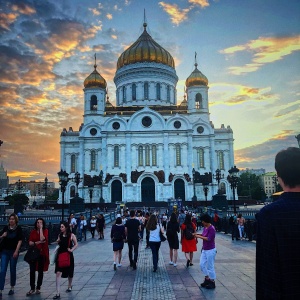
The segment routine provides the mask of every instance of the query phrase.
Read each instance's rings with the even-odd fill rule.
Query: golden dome
[[[125,65],[134,64],[140,62],[155,62],[164,64],[169,66],[175,68],[174,60],[170,53],[153,40],[146,30],[147,23],[143,23],[144,31],[135,43],[134,43],[127,49],[122,53],[118,60],[117,65],[117,69],[119,69]]]
[[[87,88],[101,88],[105,89],[107,85],[107,84],[104,78],[100,75],[96,69],[97,66],[95,62],[94,69],[94,70],[84,81],[84,87]]]
[[[208,80],[206,76],[200,72],[197,68],[198,64],[196,62],[195,64],[195,69],[191,74],[186,80],[186,87],[196,86],[199,85],[203,85],[207,86],[208,84]]]

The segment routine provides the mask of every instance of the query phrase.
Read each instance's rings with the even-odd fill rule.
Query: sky
[[[78,130],[83,120],[83,81],[93,70],[95,52],[97,56],[97,69],[107,82],[110,101],[115,104],[115,86],[113,80],[116,70],[117,59],[125,49],[138,39],[143,30],[144,10],[148,26],[147,30],[154,40],[171,53],[179,80],[177,85],[178,105],[183,100],[185,80],[194,69],[196,51],[198,68],[209,79],[209,101],[210,117],[216,129],[223,124],[232,126],[234,137],[235,163],[238,168],[264,168],[268,171],[274,171],[274,158],[277,152],[290,146],[298,146],[295,136],[300,132],[300,2],[296,0],[285,1],[281,0],[178,0],[174,1],[110,0],[99,1],[87,0],[21,0],[0,0],[0,140],[5,141],[0,148],[0,159],[8,173],[11,182],[22,180],[44,180],[46,173],[50,181],[57,181],[57,173],[60,167],[60,134],[63,128]]]

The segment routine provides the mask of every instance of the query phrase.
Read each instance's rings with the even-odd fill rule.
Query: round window
[[[200,127],[197,127],[197,132],[200,134],[204,132],[204,128],[202,126],[198,126]]]
[[[90,131],[90,133],[93,137],[94,136],[97,134],[97,130],[94,128],[93,127]]]
[[[143,126],[148,127],[150,127],[152,123],[152,119],[149,117],[147,116],[143,118],[142,121]]]
[[[179,121],[175,121],[174,123],[174,127],[177,129],[179,129],[181,126],[181,122]]]
[[[113,129],[118,130],[120,127],[120,123],[118,122],[114,122],[112,125]]]

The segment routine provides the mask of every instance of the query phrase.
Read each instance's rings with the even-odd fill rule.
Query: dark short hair
[[[280,177],[284,183],[286,185],[292,188],[293,188],[298,185],[300,185],[300,148],[292,147],[290,147],[285,150],[278,152],[275,158],[275,167],[278,177]]]
[[[115,224],[122,224],[122,218],[120,217],[119,216],[116,220]]]
[[[130,217],[134,217],[135,216],[135,212],[136,211],[132,210],[130,212]]]
[[[34,224],[34,228],[37,229],[37,224],[38,220],[41,220],[43,224],[43,229],[47,228],[46,227],[46,224],[44,219],[42,218],[37,218]]]
[[[204,221],[206,223],[211,223],[211,217],[207,214],[203,214],[205,215],[202,215],[200,219],[202,220],[200,221]]]

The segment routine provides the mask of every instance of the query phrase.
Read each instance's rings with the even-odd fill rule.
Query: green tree
[[[258,176],[249,172],[244,172],[246,173],[241,174],[239,178],[239,182],[237,188],[238,195],[243,196],[248,196],[252,199],[259,200],[263,200],[267,197],[262,187],[260,176]]]
[[[6,197],[5,196],[5,201],[8,201],[11,206],[18,204],[23,205],[27,205],[29,202],[29,198],[24,194],[13,194],[15,195],[10,195]]]

